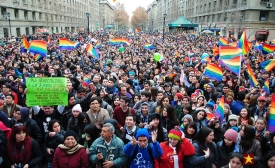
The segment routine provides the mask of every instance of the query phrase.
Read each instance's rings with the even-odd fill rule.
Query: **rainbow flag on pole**
[[[78,48],[81,44],[81,42],[77,42],[77,41],[72,44],[74,44],[74,48]]]
[[[222,96],[222,99],[221,97],[220,102],[216,109],[216,112],[219,116],[222,122],[224,118],[224,96]]]
[[[93,47],[92,44],[89,43],[88,45],[87,43],[86,50],[88,54],[92,55],[92,51]]]
[[[204,75],[212,79],[219,81],[221,81],[223,76],[222,69],[222,68],[217,65],[213,63],[209,63],[209,65],[208,63],[205,69]]]
[[[27,41],[26,36],[23,36],[22,43],[23,46],[25,50],[28,50],[30,46],[29,42]]]
[[[41,54],[41,56],[46,56],[47,54],[47,42],[42,40],[33,40],[31,44],[30,45],[29,51],[34,53],[37,54]]]
[[[270,80],[266,80],[264,83],[263,89],[265,93],[266,92],[269,96],[270,94],[269,81]]]
[[[264,54],[265,52],[265,54],[273,52],[275,50],[275,46],[274,46],[267,44],[264,43],[262,49]]]
[[[220,63],[224,66],[229,70],[236,74],[238,76],[240,76],[241,66],[241,56],[237,56],[231,59],[220,59]]]
[[[96,49],[98,49],[102,47],[102,44],[99,42],[97,42],[95,46]]]
[[[242,49],[243,55],[247,55],[249,52],[252,45],[252,43],[247,41],[246,34],[246,29],[244,29],[243,33],[240,39],[239,40],[238,44],[237,46]]]
[[[273,132],[275,132],[275,96],[273,93],[271,101],[271,105],[268,119],[268,131]]]
[[[255,86],[259,84],[251,68],[249,64],[247,62],[246,66],[247,64],[247,71],[250,83],[251,86]]]
[[[99,60],[100,59],[99,54],[99,53],[98,49],[92,48],[92,54],[95,58]]]
[[[82,81],[82,85],[85,85],[83,86],[89,87],[90,85],[90,79],[85,73],[83,77],[84,77],[83,83]]]
[[[219,40],[219,42],[218,42],[220,46],[227,46],[229,43],[227,39],[220,37]]]
[[[112,45],[128,45],[128,47],[131,43],[126,39],[122,38],[112,38],[114,39],[109,39],[109,44]]]
[[[267,60],[263,62],[259,65],[262,69],[265,69],[265,71],[271,71],[275,66],[275,59],[269,59],[271,60]]]
[[[34,57],[35,61],[40,61],[45,57],[41,56],[41,54],[36,54]]]
[[[75,44],[73,42],[66,38],[60,38],[59,41],[59,49],[62,50],[74,50],[75,46]]]

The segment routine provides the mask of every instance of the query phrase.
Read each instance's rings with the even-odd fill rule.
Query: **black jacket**
[[[28,120],[25,125],[26,125],[28,131],[30,136],[34,139],[40,144],[42,144],[43,140],[43,137],[40,129],[38,124],[35,120],[31,119],[28,119]]]
[[[44,138],[44,148],[47,154],[49,160],[48,161],[48,162],[52,162],[53,156],[54,156],[54,152],[50,155],[47,153],[47,149],[49,148],[54,150],[53,151],[57,148],[59,144],[63,144],[64,140],[64,137],[65,131],[61,130],[60,133],[57,133],[52,137],[49,136],[49,133],[46,134]]]

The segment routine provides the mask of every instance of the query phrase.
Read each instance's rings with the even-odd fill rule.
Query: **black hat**
[[[160,120],[161,118],[160,114],[158,113],[153,113],[151,116],[151,118],[152,120],[156,118]]]
[[[132,86],[133,85],[133,81],[131,79],[127,79],[126,82],[127,83]]]
[[[69,136],[73,136],[77,141],[77,136],[75,132],[71,130],[67,130],[64,136],[64,140]]]

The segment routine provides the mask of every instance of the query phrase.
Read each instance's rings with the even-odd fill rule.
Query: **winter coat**
[[[96,128],[101,128],[103,124],[105,119],[110,119],[110,117],[108,111],[102,108],[101,108],[99,112],[97,114],[96,119],[95,117],[92,113],[90,109],[86,112],[88,115],[90,122],[95,124],[98,127]]]
[[[13,118],[13,113],[16,107],[20,108],[21,106],[18,105],[14,103],[11,105],[10,112],[9,114],[8,110],[8,106],[4,104],[5,105],[0,106],[0,110],[4,112],[8,117],[9,118]]]
[[[261,146],[259,141],[255,139],[254,138],[253,144],[249,150],[248,151],[244,151],[242,147],[241,148],[243,152],[243,154],[254,154],[254,165],[256,165],[261,160],[262,156]],[[246,167],[245,165],[244,167]],[[249,167],[248,165],[247,167]]]
[[[25,125],[26,125],[29,135],[34,139],[40,144],[42,144],[43,140],[43,138],[42,133],[38,124],[35,120],[29,118],[26,123]]]
[[[148,147],[142,148],[138,146],[140,145],[131,145],[130,142],[127,144],[126,144],[123,150],[123,151],[126,155],[127,156],[131,158],[133,156],[136,149],[137,148],[138,148],[138,152],[131,164],[130,167],[130,168],[134,168],[141,167],[145,165],[146,165],[146,168],[154,168],[154,160],[152,160],[148,152]],[[158,159],[159,158],[163,155],[163,151],[158,142],[154,142],[156,143],[151,143],[147,144],[150,145],[150,150],[152,150],[152,155],[154,159]]]
[[[195,149],[195,154],[192,156],[188,158],[189,163],[191,168],[212,168],[212,164],[214,164],[217,168],[219,163],[219,158],[216,145],[213,141],[212,143],[215,151],[211,151],[210,149],[210,154],[208,158],[205,158],[204,153],[204,151],[203,153],[201,148],[200,150],[199,144],[195,141],[194,140],[193,145]],[[209,147],[206,143],[206,148],[210,148]]]
[[[231,107],[231,109],[232,113],[238,116],[239,115],[241,110],[244,106],[244,103],[239,101],[233,101]]]
[[[219,165],[220,167],[225,166],[229,163],[230,159],[230,157],[232,154],[233,153],[242,153],[242,152],[238,144],[239,143],[235,143],[235,145],[233,151],[227,152],[222,148],[223,142],[224,141],[221,141],[217,143],[217,149],[219,157]]]
[[[63,168],[67,167],[72,168],[88,168],[89,166],[88,155],[85,149],[86,148],[82,148],[75,152],[76,153],[70,154],[66,154],[68,153],[64,150],[58,147],[57,147],[55,152],[52,164],[52,168]]]
[[[173,155],[174,157],[174,151],[169,145],[167,142],[162,142],[160,145],[163,151],[163,155],[158,159],[155,159],[155,167],[162,168],[173,168],[174,166],[174,160]],[[185,138],[184,137],[180,143],[181,143],[178,153],[177,152],[178,158],[178,162],[179,168],[184,168],[184,160],[185,156],[191,156],[195,154],[195,150],[192,144]]]
[[[38,142],[33,139],[31,139],[31,157],[28,163],[29,167],[30,168],[38,168],[43,159],[43,155],[40,149]],[[14,162],[13,164],[11,160],[8,160],[7,165],[7,167],[11,167],[11,165],[15,164]],[[13,152],[11,151],[10,151],[8,152]]]
[[[64,137],[65,131],[62,130],[58,133],[57,133],[52,137],[49,136],[49,133],[46,134],[44,138],[44,148],[46,152],[48,148],[53,149],[55,151],[59,144],[62,144],[64,141]],[[53,157],[54,153],[50,155],[47,152],[48,160],[49,158],[48,162],[52,162]]]
[[[103,155],[103,160],[107,161],[109,160],[113,161],[114,165],[113,168],[121,168],[126,163],[127,159],[123,151],[124,144],[122,140],[115,135],[113,135],[112,139],[109,146],[108,147],[108,151],[107,148],[105,145],[105,140],[101,137],[97,138],[93,143],[89,150],[89,160],[94,164],[96,164],[96,168],[100,168],[102,167],[96,157],[98,152],[102,153]]]

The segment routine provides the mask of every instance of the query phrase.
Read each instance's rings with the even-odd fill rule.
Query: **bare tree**
[[[116,24],[117,26],[118,24],[118,28],[127,27],[129,24],[129,16],[127,12],[125,10],[124,4],[118,2],[118,4],[117,2],[114,10],[114,20]]]
[[[144,25],[148,20],[148,15],[144,7],[139,6],[133,13],[133,15],[131,19],[131,25],[134,27],[139,27],[143,25],[146,26]]]

